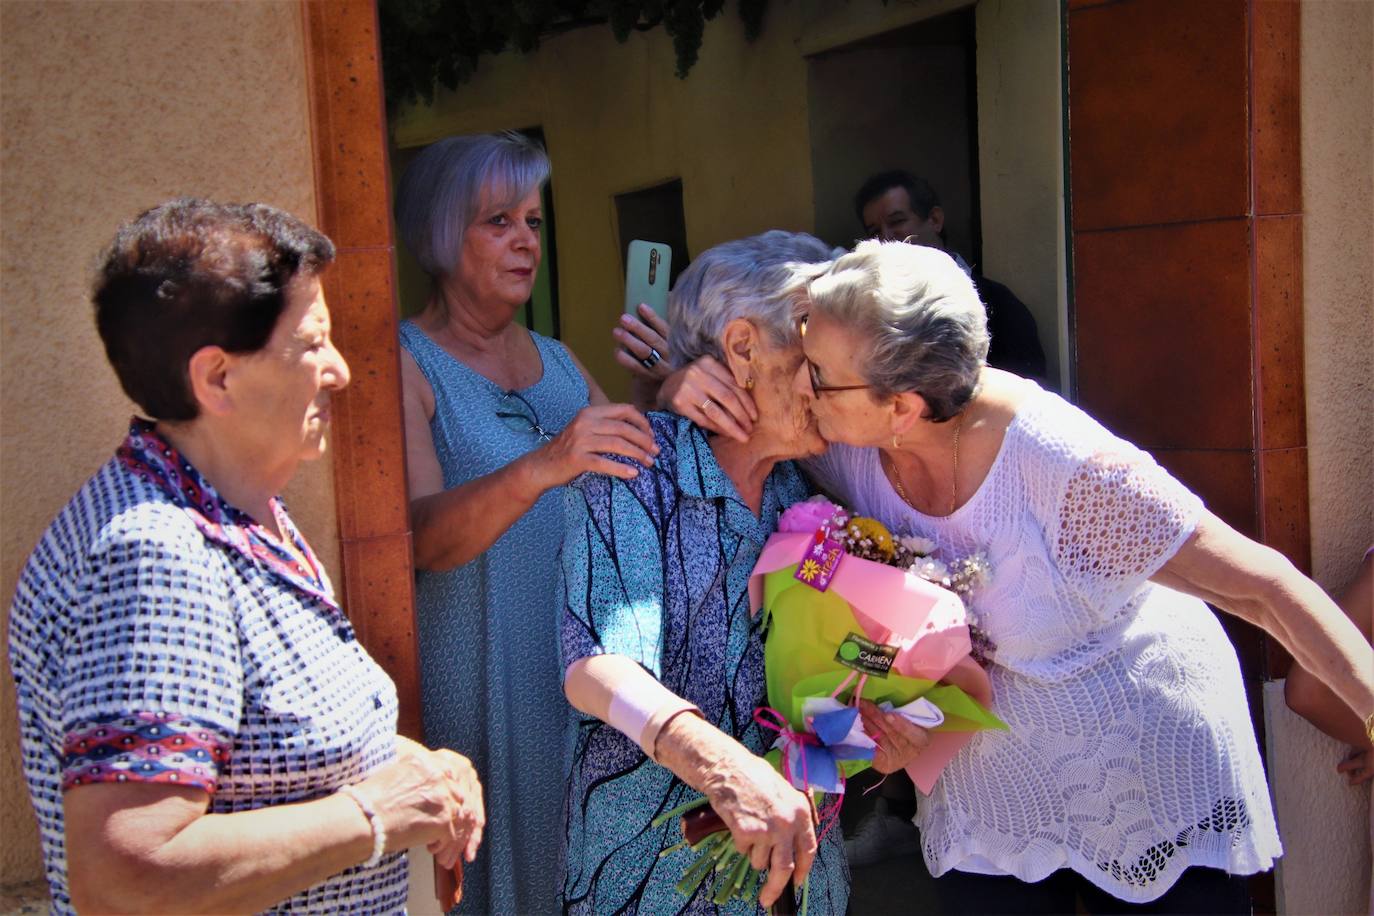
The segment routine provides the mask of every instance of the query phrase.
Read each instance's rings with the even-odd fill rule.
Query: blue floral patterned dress
[[[704,433],[685,419],[665,414],[649,414],[660,451],[654,466],[630,482],[586,474],[567,488],[567,528],[562,559],[566,600],[562,637],[565,663],[604,652],[624,655],[638,662],[670,689],[699,706],[707,720],[758,754],[770,746],[772,735],[753,722],[753,711],[766,702],[763,644],[756,620],[750,617],[747,586],[750,573],[782,510],[809,493],[795,464],[780,462],[765,481],[761,513],[756,518],[716,461]],[[665,913],[756,912],[736,900],[722,909],[711,903],[709,882],[689,901],[673,888],[694,856],[685,849],[660,859],[658,854],[681,839],[676,821],[651,830],[653,817],[698,795],[668,770],[650,761],[633,741],[596,719],[574,713],[577,733],[567,805],[567,872],[563,889],[565,911],[592,914],[631,912]],[[848,895],[848,871],[838,828],[826,835],[811,873],[809,908],[812,913],[844,913]]]
[[[483,783],[488,818],[477,860],[466,868],[461,912],[529,914],[549,912],[557,903],[563,796],[568,762],[567,709],[559,661],[558,552],[563,525],[562,489],[548,491],[485,552],[463,566],[443,572],[418,572],[416,585],[422,708],[426,740],[432,745],[452,748],[472,759]],[[542,434],[557,435],[588,402],[587,384],[561,343],[532,333],[543,362],[543,375],[534,385],[511,394],[445,352],[410,321],[400,325],[401,343],[415,359],[435,393],[435,413],[430,428],[447,489],[494,472],[540,445]]]

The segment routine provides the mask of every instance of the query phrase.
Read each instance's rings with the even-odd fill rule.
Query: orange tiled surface
[[[1303,356],[1298,27],[1299,5],[1282,0],[1117,0],[1068,2],[1070,163],[1078,400],[1115,430],[1154,450],[1160,461],[1203,497],[1211,509],[1243,532],[1272,544],[1306,569],[1310,547],[1307,508]],[[1249,679],[1282,665],[1281,653],[1252,627],[1226,620]]]
[[[1146,448],[1248,448],[1252,446],[1249,241],[1246,221],[1236,220],[1076,234],[1074,272],[1079,391],[1081,404],[1120,434]]]
[[[1247,135],[1247,45],[1245,0],[1130,0],[1069,11],[1069,108],[1073,227],[1075,231],[1245,215],[1249,198]]]
[[[1307,462],[1305,448],[1261,450],[1258,455],[1261,508],[1261,540],[1284,554],[1303,572],[1310,572]]]
[[[1253,91],[1255,210],[1256,214],[1277,214],[1296,213],[1301,210],[1299,95],[1299,19],[1301,4],[1287,0],[1257,0],[1253,7],[1254,24]]]
[[[383,108],[375,6],[367,0],[304,0],[310,72],[320,218],[340,249],[391,245],[385,142],[385,113]]]
[[[1258,218],[1254,221],[1256,242],[1255,339],[1258,356],[1257,399],[1260,409],[1258,421],[1259,447],[1268,449],[1306,446],[1306,426],[1304,380],[1302,272],[1302,217],[1298,215]]]
[[[401,704],[400,730],[415,737],[420,735],[418,665],[414,618],[413,577],[401,418],[395,294],[387,183],[385,133],[375,7],[371,0],[303,0],[310,77],[317,192],[321,225],[338,246],[338,259],[323,279],[334,319],[336,339],[354,371],[352,385],[337,398],[334,444],[335,483],[344,571],[344,601],[362,642],[396,682]]]
[[[1151,451],[1162,466],[1202,498],[1207,508],[1243,534],[1252,537],[1260,535],[1255,512],[1256,465],[1253,453],[1245,450],[1211,450],[1166,449]]]
[[[1258,453],[1262,526],[1262,541],[1283,553],[1305,574],[1311,574],[1310,549],[1310,518],[1308,508],[1308,473],[1306,448],[1264,450]],[[1276,640],[1266,640],[1265,670],[1273,677],[1284,677],[1291,664],[1291,657]]]
[[[335,460],[335,481],[340,531],[343,539],[376,537],[409,531],[403,436],[400,431],[399,356],[395,311],[388,305],[393,301],[392,258],[388,248],[372,248],[344,251],[326,275],[326,294],[334,315],[334,334],[338,345],[350,364],[353,381],[340,400],[334,436],[339,445]]]
[[[344,574],[351,599],[349,614],[361,641],[368,651],[395,681],[400,703],[398,727],[401,733],[420,741],[423,733],[419,702],[420,695],[417,634],[413,612],[414,594],[411,567],[412,543],[408,533],[346,541],[342,546]]]

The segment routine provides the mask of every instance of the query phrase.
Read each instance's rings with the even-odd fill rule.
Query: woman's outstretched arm
[[[1304,667],[1295,663],[1285,682],[1285,697],[1289,707],[1329,735],[1363,752],[1355,756],[1363,759],[1346,761],[1337,769],[1350,773],[1351,782],[1362,782],[1374,777],[1374,745],[1359,718],[1320,680]],[[1374,619],[1374,553],[1366,555],[1355,579],[1339,598],[1338,604],[1360,631],[1366,642],[1370,642]]]
[[[1315,582],[1303,575],[1279,552],[1245,537],[1208,511],[1184,546],[1152,577],[1152,581],[1196,596],[1221,609],[1259,626],[1278,639],[1293,656],[1296,663],[1328,686],[1363,724],[1374,711],[1374,651],[1356,626]]]

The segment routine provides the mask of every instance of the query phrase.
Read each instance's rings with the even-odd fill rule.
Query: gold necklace
[[[964,414],[961,412],[956,422],[953,445],[953,473],[951,483],[951,489],[950,506],[947,515],[953,515],[957,505],[957,492],[959,457],[959,442]],[[901,475],[894,459],[888,459],[892,469],[892,481],[899,496],[907,505],[919,512],[920,511],[908,497],[901,481]]]

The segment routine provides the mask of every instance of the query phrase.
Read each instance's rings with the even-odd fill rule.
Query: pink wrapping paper
[[[844,557],[827,588],[848,602],[869,639],[900,646],[892,670],[910,677],[940,681],[957,686],[986,707],[991,705],[992,691],[988,675],[969,655],[971,647],[963,603],[957,595],[905,570],[852,557]],[[749,584],[750,608],[754,615],[761,609],[764,592],[763,576],[798,563],[814,540],[814,533],[776,533],[769,538],[752,573]],[[973,732],[930,732],[930,744],[906,770],[918,789],[928,796],[944,767],[972,740]]]

